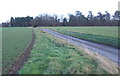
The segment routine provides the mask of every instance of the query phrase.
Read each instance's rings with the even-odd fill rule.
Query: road
[[[120,50],[119,50],[116,48],[111,47],[109,46],[96,43],[84,40],[73,37],[66,35],[53,31],[49,29],[45,29],[41,28],[39,29],[50,34],[56,37],[66,40],[71,43],[75,44],[76,45],[82,46],[87,48],[91,51],[97,52],[98,54],[102,54],[101,55],[106,57],[110,59],[114,62],[120,65],[120,63],[118,59],[120,59],[118,57],[118,53],[120,56]]]

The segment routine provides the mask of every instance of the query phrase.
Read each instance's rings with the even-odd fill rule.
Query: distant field
[[[65,41],[54,37],[48,34],[37,29],[35,29],[35,31],[36,39],[35,44],[31,52],[30,57],[23,67],[23,68],[20,69],[19,74],[105,74],[110,73],[106,71],[95,58],[90,56],[85,53],[83,49],[79,48],[79,49],[72,45],[71,45]]]
[[[2,69],[3,72],[7,71],[7,70],[14,62],[21,54],[26,47],[27,47],[30,42],[32,38],[32,29],[26,28],[19,28],[15,27],[17,28],[2,28],[2,67],[3,71]]]
[[[118,47],[118,40],[120,40],[120,36],[118,36],[118,27],[45,27],[43,28],[48,28],[61,33],[64,34],[72,36],[78,38],[87,40],[95,42],[104,44],[109,45],[114,47]]]

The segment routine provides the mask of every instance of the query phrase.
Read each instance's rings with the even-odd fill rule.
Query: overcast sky
[[[67,16],[68,13],[70,13],[74,14],[76,10],[82,11],[81,12],[85,15],[87,15],[90,10],[92,11],[94,15],[97,15],[97,12],[102,12],[103,14],[106,10],[111,14],[113,14],[117,9],[118,11],[118,3],[120,0],[0,0],[0,23],[3,22],[7,21],[11,18],[9,17],[20,17],[29,16],[27,15],[35,17],[36,16],[40,14],[46,13],[49,14],[56,14],[60,15]]]

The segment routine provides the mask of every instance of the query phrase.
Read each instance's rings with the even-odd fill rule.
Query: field
[[[4,74],[8,69],[8,67],[9,69],[12,65],[17,59],[24,51],[23,50],[27,47],[30,42],[32,38],[32,29],[26,28],[19,28],[15,27],[17,28],[2,28],[2,70]]]
[[[78,38],[91,41],[107,45],[115,47],[118,47],[118,40],[120,40],[120,37],[118,35],[118,27],[44,27],[50,29],[51,29],[55,31],[60,32],[60,33],[72,36]]]
[[[32,51],[31,52],[30,57],[23,67],[19,72],[19,74],[104,74],[108,73],[107,71],[103,69],[103,68],[98,61],[94,58],[90,56],[85,53],[84,53],[83,49],[77,48],[73,45],[72,45],[65,41],[54,37],[48,34],[37,29],[35,29],[36,39],[35,44]]]
[[[19,57],[24,51],[24,50],[29,44],[32,38],[32,29],[34,30],[35,36],[35,43],[27,61],[21,68],[18,72],[20,74],[106,74],[115,73],[117,72],[114,67],[114,65],[109,65],[111,66],[106,68],[103,64],[103,63],[99,61],[96,57],[98,57],[98,55],[94,53],[94,56],[89,54],[84,51],[86,51],[85,48],[79,47],[64,40],[58,38],[40,30],[38,29],[41,28],[41,27],[37,28],[27,28],[14,27],[10,28],[3,28],[2,31],[2,69],[3,73],[7,72],[7,71]],[[118,36],[118,27],[42,27],[42,28],[52,29],[53,30],[61,33],[64,34],[91,41],[108,45],[115,47],[118,47],[117,42],[118,44],[118,39],[120,39]],[[110,63],[106,61],[105,64]],[[110,68],[113,67],[112,69]]]

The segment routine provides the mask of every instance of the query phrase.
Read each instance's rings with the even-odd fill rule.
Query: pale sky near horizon
[[[118,11],[118,3],[120,0],[0,0],[0,23],[5,22],[10,20],[10,17],[25,17],[29,15],[29,16],[33,16],[33,17],[37,16],[41,14],[56,14],[60,16],[63,15],[61,16],[66,16],[71,13],[72,14],[74,14],[76,10],[81,11],[83,15],[87,15],[89,10],[90,11],[94,12],[93,13],[93,15],[97,15],[98,11],[99,12],[105,13],[103,12],[108,11],[112,16],[117,9]]]

